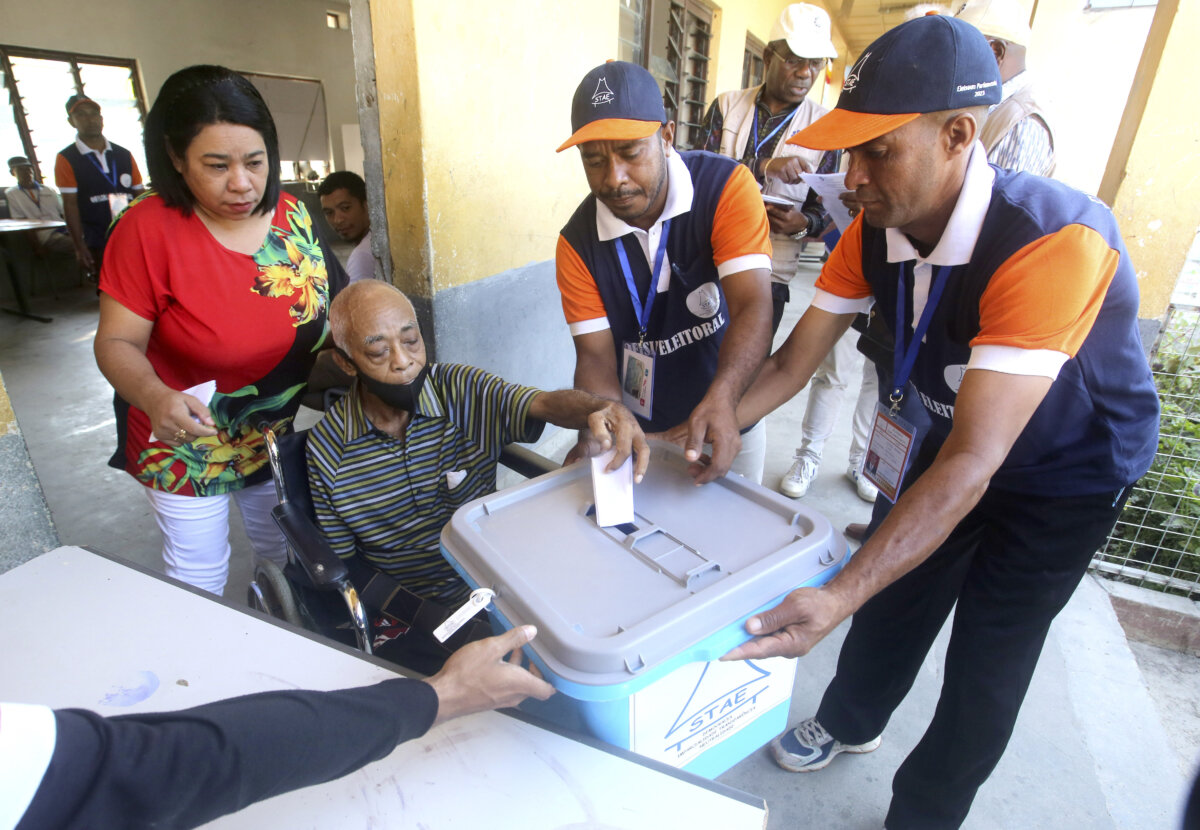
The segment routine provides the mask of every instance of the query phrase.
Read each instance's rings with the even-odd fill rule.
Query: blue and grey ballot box
[[[462,506],[442,533],[442,552],[471,586],[494,590],[492,617],[500,626],[534,624],[540,634],[525,650],[558,693],[544,704],[530,700],[522,709],[642,755],[710,778],[720,774],[785,730],[796,660],[783,658],[721,663],[716,659],[750,638],[743,627],[748,616],[773,606],[796,587],[822,585],[842,568],[849,554],[845,540],[823,515],[733,474],[701,487],[693,485],[681,449],[655,442],[649,470],[634,492],[635,521],[626,525],[603,527],[596,525],[589,463],[578,463]]]

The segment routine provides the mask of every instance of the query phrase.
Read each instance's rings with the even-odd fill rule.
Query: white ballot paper
[[[633,456],[628,457],[622,466],[610,473],[604,471],[616,453],[614,448],[600,455],[591,458],[591,468],[597,524],[602,527],[634,522],[633,488]]]
[[[845,174],[841,172],[828,174],[801,173],[802,180],[807,184],[821,197],[823,206],[830,214],[839,231],[844,233],[852,220],[848,209],[838,196],[848,191],[844,185]]]
[[[201,401],[205,406],[209,406],[212,398],[216,391],[217,386],[215,379],[195,385],[189,389],[183,390],[184,394],[192,395]]]

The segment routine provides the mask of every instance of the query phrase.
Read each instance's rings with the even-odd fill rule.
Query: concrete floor
[[[994,828],[1178,828],[1181,798],[1200,752],[1200,660],[1139,646],[1131,651],[1104,592],[1088,578],[1054,626],[1007,753],[980,793],[965,827],[974,830]],[[35,297],[35,310],[56,317],[49,326],[8,316],[0,317],[0,368],[62,543],[86,545],[159,569],[160,538],[140,485],[105,464],[114,443],[110,388],[96,368],[91,352],[98,304],[93,291],[80,288],[55,301]],[[751,755],[719,780],[767,799],[771,827],[880,828],[896,767],[920,737],[936,703],[946,632],[942,634],[909,696],[895,714],[878,751],[867,756],[842,756],[820,773],[794,776],[777,768],[763,752]],[[822,471],[805,503],[829,515],[838,527],[868,518],[870,509],[844,477],[850,435],[843,425],[828,442]],[[810,717],[832,672],[845,625],[799,662],[791,720]],[[807,395],[802,394],[768,419],[768,454],[764,484],[774,487],[791,462]],[[229,597],[241,597],[249,577],[249,545],[235,520]],[[808,301],[815,269],[800,277],[778,339],[780,343]]]

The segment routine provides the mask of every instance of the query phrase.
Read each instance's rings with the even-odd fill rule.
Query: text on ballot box
[[[521,709],[559,725],[712,778],[772,739],[785,728],[794,667],[788,660],[714,662],[747,639],[746,618],[777,604],[795,587],[822,585],[839,571],[849,554],[845,540],[823,515],[734,474],[697,488],[681,449],[653,441],[649,470],[637,488],[633,521],[602,528],[597,522],[589,464],[575,464],[463,505],[442,531],[442,553],[470,586],[494,591],[490,615],[494,626],[536,625],[539,635],[524,651],[559,693],[545,702],[527,701]]]

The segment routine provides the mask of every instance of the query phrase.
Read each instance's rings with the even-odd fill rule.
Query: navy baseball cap
[[[586,74],[577,88],[572,101],[571,125],[574,133],[555,152],[593,140],[637,140],[653,135],[667,120],[661,91],[653,76],[643,67],[627,62],[614,60],[598,66]]]
[[[932,14],[897,25],[868,46],[848,74],[835,109],[788,139],[787,143],[820,150],[851,148],[883,135],[926,113],[997,104],[1001,99],[1001,80],[996,59],[985,37],[973,26],[956,18]]]
[[[78,94],[70,96],[65,105],[66,110],[69,115],[73,114],[74,110],[81,105],[87,103],[95,104],[98,108],[99,106],[94,100],[83,94]]]

